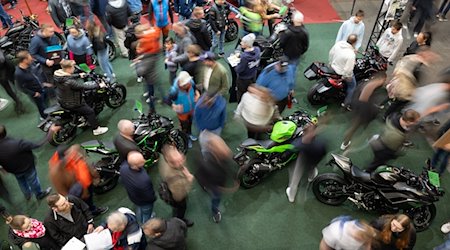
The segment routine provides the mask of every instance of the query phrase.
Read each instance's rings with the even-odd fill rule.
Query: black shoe
[[[221,220],[221,213],[219,210],[218,212],[213,214],[213,220],[215,223],[219,223]]]
[[[183,220],[186,224],[187,227],[192,227],[194,224],[195,223],[187,219],[183,219]]]
[[[51,186],[50,188],[49,186],[47,189],[36,197],[38,200],[42,200],[44,198],[48,195],[49,195],[52,190]]]
[[[96,210],[91,212],[94,217],[104,214],[109,210],[109,207],[97,207],[97,209]]]

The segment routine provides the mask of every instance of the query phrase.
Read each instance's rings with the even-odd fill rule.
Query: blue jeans
[[[35,194],[37,198],[43,193],[40,184],[39,178],[38,178],[35,166],[34,165],[31,169],[23,173],[19,174],[15,174],[15,176],[18,182],[20,188],[23,193],[27,199],[32,197],[31,196],[33,192]]]
[[[4,27],[5,26],[11,26],[9,27],[13,26],[13,23],[10,17],[6,11],[4,10],[3,5],[0,4],[0,19]]]
[[[223,48],[225,39],[225,35],[226,31],[224,30],[222,31],[221,31],[220,35],[217,35],[215,32],[212,36],[212,46],[210,50],[211,52],[215,52],[214,51],[217,46],[219,49],[219,53],[223,53]],[[213,30],[212,32],[214,32]]]
[[[116,81],[115,80],[112,74],[113,74],[113,69],[111,64],[109,60],[108,53],[109,48],[107,47],[106,49],[97,51],[97,56],[100,67],[110,80],[112,82]]]
[[[344,102],[345,105],[350,105],[352,101],[353,93],[356,87],[356,80],[355,76],[352,76],[351,82],[346,80],[347,89],[346,90],[346,96]]]
[[[141,206],[136,206],[136,216],[139,223],[143,224],[150,219],[153,211],[153,202],[152,204]]]
[[[450,249],[450,240],[448,237],[446,241],[447,242],[445,242],[442,244],[434,248],[433,250],[446,250]]]
[[[448,160],[450,153],[442,149],[437,149],[437,150],[434,154],[431,162],[431,166],[437,170],[438,170],[438,173],[441,174],[445,172],[448,162]]]

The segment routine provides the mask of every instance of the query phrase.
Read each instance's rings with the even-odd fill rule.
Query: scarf
[[[121,237],[123,232],[112,232],[111,237],[112,235],[112,242],[114,246],[113,250],[124,250],[124,247],[122,246],[116,245],[119,243],[120,237]]]
[[[31,227],[28,231],[14,230],[13,228],[13,232],[18,236],[24,238],[34,239],[43,237],[44,235],[45,237],[45,232],[46,230],[43,224],[39,221],[35,219],[30,218],[31,222]]]

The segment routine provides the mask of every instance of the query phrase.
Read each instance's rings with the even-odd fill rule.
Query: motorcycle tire
[[[120,107],[125,101],[127,93],[126,87],[124,85],[120,84],[116,84],[114,87],[114,92],[109,95],[107,100],[106,101],[106,105],[109,107],[114,109]]]
[[[178,151],[184,153],[182,154],[186,154],[188,150],[188,138],[186,134],[181,131],[177,129],[173,129],[175,130],[170,131],[169,140],[170,143],[174,144]]]
[[[108,55],[109,61],[113,61],[117,56],[117,53],[116,48],[113,41],[109,40],[110,39],[105,39],[105,43],[108,49]]]
[[[52,134],[48,140],[49,143],[53,146],[58,146],[62,144],[67,144],[71,142],[75,137],[77,133],[77,127],[73,126],[68,123],[61,126],[63,127],[55,133],[52,133]]]
[[[239,171],[238,172],[238,177],[240,181],[240,186],[246,189],[249,189],[254,187],[260,183],[265,174],[266,173],[254,173],[250,170],[252,169],[254,165],[263,163],[262,162],[262,161],[258,159],[252,159],[246,164],[240,167]]]
[[[239,28],[238,23],[234,20],[229,20],[229,23],[228,28],[225,34],[225,40],[226,42],[230,42],[236,40],[238,37],[239,32]]]
[[[59,42],[60,45],[64,47],[64,46],[66,43],[66,39],[64,35],[60,33],[56,32],[54,33],[57,38],[58,38]]]
[[[405,211],[405,212],[411,219],[414,225],[417,232],[420,232],[425,230],[430,226],[436,215],[436,208],[434,204],[430,204],[428,205],[424,205],[416,208],[412,208]]]
[[[93,190],[95,194],[102,194],[107,192],[111,190],[117,185],[119,177],[119,174],[116,174],[109,171],[100,171],[97,169],[102,169],[104,168],[110,170],[114,170],[114,167],[110,167],[113,165],[114,159],[115,158],[111,158],[107,159],[103,159],[94,164],[94,168],[98,173],[100,177],[100,182],[94,185],[93,186]]]
[[[318,92],[319,89],[322,84],[316,83],[308,90],[307,96],[307,100],[313,105],[322,105],[327,104],[327,103],[324,97],[319,93]]]
[[[341,204],[346,201],[348,196],[344,194],[340,194],[337,192],[342,191],[343,186],[347,184],[342,177],[337,174],[333,173],[326,173],[320,175],[315,178],[312,187],[313,192],[316,198],[321,202],[325,204],[330,205],[336,206]],[[330,190],[328,189],[333,188]]]

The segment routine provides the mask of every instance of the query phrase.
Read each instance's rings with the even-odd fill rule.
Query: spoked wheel
[[[248,189],[252,188],[259,184],[265,174],[259,171],[259,164],[262,164],[262,161],[258,159],[251,159],[247,164],[243,166],[239,169],[238,176],[240,180],[240,185],[245,188]]]
[[[121,84],[117,84],[113,86],[113,89],[110,94],[109,92],[108,98],[106,103],[108,107],[113,108],[117,108],[121,106],[125,101],[127,92],[125,86]]]
[[[307,98],[309,102],[313,105],[317,105],[326,104],[326,101],[323,95],[321,95],[318,91],[321,86],[323,86],[322,84],[316,83],[310,88],[307,94]]]
[[[178,151],[184,153],[182,154],[186,154],[188,150],[188,139],[186,135],[184,133],[177,129],[178,130],[173,130],[170,132],[170,136],[169,140],[178,150]]]
[[[239,31],[239,27],[236,21],[232,20],[231,19],[227,30],[225,34],[225,41],[228,42],[233,41],[236,39],[237,39]]]
[[[93,189],[94,193],[98,194],[102,194],[112,189],[117,185],[119,176],[118,169],[115,168],[114,164],[115,160],[114,157],[103,159],[94,164],[94,168],[97,172],[99,176],[99,178],[98,182],[94,182]],[[115,157],[119,157],[118,155]]]
[[[108,39],[105,39],[105,42],[108,49],[108,55],[109,61],[113,61],[116,57],[117,55],[116,50],[116,46],[115,48],[114,42]]]
[[[75,126],[70,125],[70,123],[65,123],[67,124],[62,125],[61,129],[54,133],[52,135],[49,139],[49,143],[54,146],[58,146],[62,144],[66,144],[70,142],[75,138],[77,130],[77,127]]]
[[[424,205],[416,208],[412,208],[406,211],[406,213],[411,219],[415,227],[417,232],[423,231],[429,227],[431,223],[434,219],[436,215],[436,208],[434,204],[429,204],[431,205]]]
[[[336,206],[341,204],[346,201],[348,196],[344,193],[343,189],[346,184],[344,179],[340,176],[336,174],[332,173],[326,173],[316,177],[313,183],[312,189],[315,196],[319,201],[325,204],[332,205]]]

